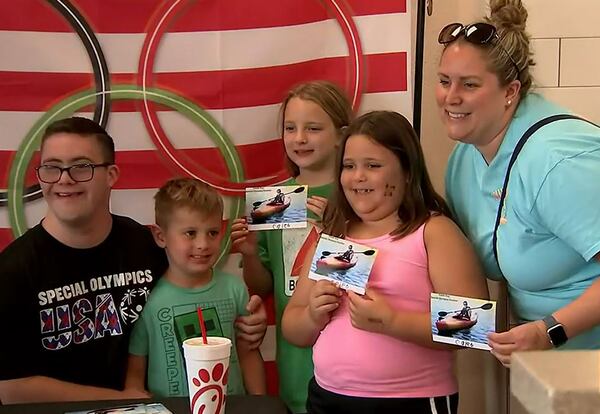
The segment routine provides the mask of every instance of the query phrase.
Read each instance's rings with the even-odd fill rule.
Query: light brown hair
[[[495,73],[503,87],[517,78],[521,82],[520,97],[524,98],[530,90],[533,82],[530,67],[535,65],[530,45],[530,37],[526,30],[526,24],[528,13],[521,0],[490,0],[490,16],[484,19],[495,27],[499,38],[492,42],[492,47],[486,49],[491,71]],[[519,70],[519,74],[507,55],[511,56]],[[504,53],[496,42],[500,43],[507,53]]]
[[[207,215],[218,214],[222,218],[223,210],[223,201],[219,193],[209,185],[196,179],[190,178],[174,178],[166,182],[158,191],[154,197],[155,201],[155,216],[156,224],[162,227],[166,227],[170,217],[175,209],[182,208],[186,208]]]
[[[290,100],[296,97],[305,100],[314,102],[324,110],[331,120],[338,134],[340,134],[341,129],[349,124],[353,117],[352,107],[345,93],[336,84],[326,81],[318,80],[300,84],[296,86],[288,92],[281,105],[279,116],[279,131],[282,137],[285,124],[285,111]],[[298,166],[290,160],[286,153],[285,158],[287,167],[293,177],[297,177],[300,172]]]
[[[391,151],[397,158],[406,176],[407,181],[404,197],[398,211],[400,222],[399,226],[390,233],[395,238],[401,238],[411,233],[428,220],[431,215],[442,215],[451,216],[450,211],[443,199],[434,189],[427,171],[421,146],[415,131],[407,119],[398,113],[389,111],[374,111],[363,115],[353,121],[344,133],[336,163],[336,181],[333,199],[327,206],[323,221],[325,233],[345,237],[348,223],[361,221],[347,201],[340,182],[346,142],[353,135],[365,135],[369,137],[376,143]]]

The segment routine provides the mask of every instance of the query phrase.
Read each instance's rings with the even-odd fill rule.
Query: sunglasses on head
[[[446,45],[456,40],[462,36],[470,43],[478,45],[484,45],[496,40],[496,43],[509,59],[517,71],[517,79],[519,79],[521,71],[513,58],[503,46],[500,42],[500,38],[495,27],[488,23],[481,22],[464,26],[462,23],[451,23],[444,27],[440,32],[438,38],[438,43]]]

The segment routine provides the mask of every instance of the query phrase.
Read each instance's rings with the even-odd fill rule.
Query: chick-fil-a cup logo
[[[193,414],[210,414],[208,413],[220,414],[224,411],[226,395],[226,390],[228,379],[229,369],[224,367],[223,363],[216,363],[211,373],[206,369],[202,369],[198,370],[197,376],[192,379],[193,384],[198,387],[191,397],[191,410]],[[213,393],[210,399],[214,404],[214,411],[209,410],[205,412],[207,408],[206,399],[200,398],[206,393]]]

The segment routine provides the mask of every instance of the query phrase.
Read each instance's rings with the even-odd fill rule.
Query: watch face
[[[567,337],[563,327],[561,324],[556,324],[558,325],[553,326],[547,330],[548,335],[552,344],[556,347],[560,346],[566,342],[568,338]]]

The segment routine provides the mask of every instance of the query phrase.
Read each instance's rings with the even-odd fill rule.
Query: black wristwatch
[[[558,322],[552,315],[548,315],[542,320],[545,324],[548,337],[551,344],[556,348],[562,345],[567,342],[568,338],[564,329],[563,325]]]

